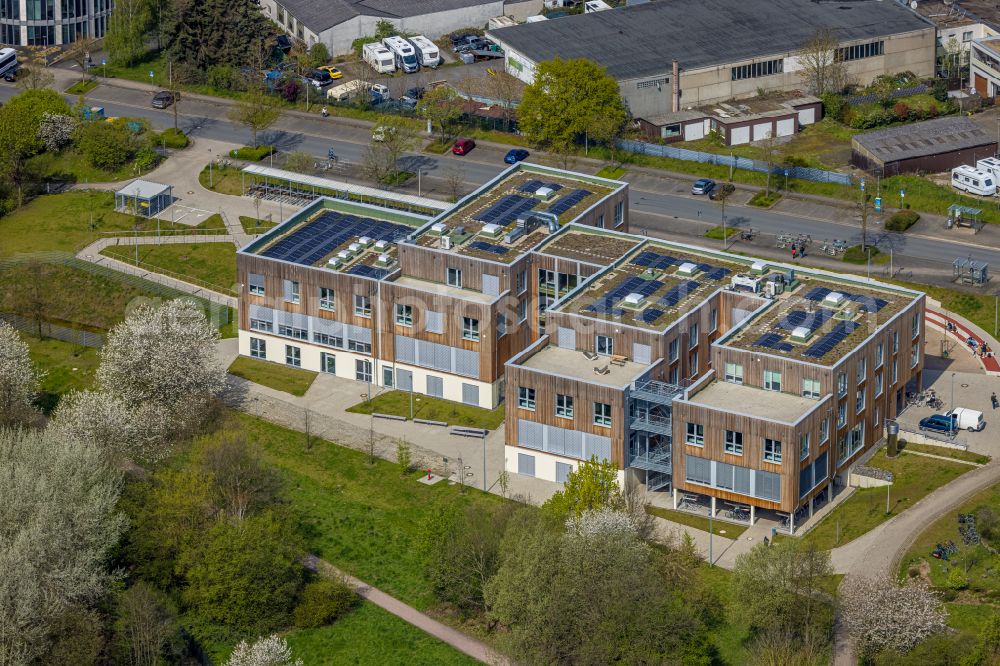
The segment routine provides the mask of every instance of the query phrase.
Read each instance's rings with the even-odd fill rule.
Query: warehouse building
[[[542,0],[423,0],[417,3],[410,0],[260,0],[260,6],[266,16],[284,28],[288,33],[310,46],[318,42],[325,43],[332,54],[350,53],[354,39],[375,35],[378,21],[390,21],[401,33],[421,34],[433,40],[462,28],[485,28],[491,18],[506,15],[521,20],[542,11]]]
[[[908,70],[923,78],[935,75],[935,27],[898,3],[873,0],[834,2],[798,0],[671,0],[497,29],[487,32],[505,50],[507,71],[525,81],[532,82],[537,63],[556,58],[586,58],[601,64],[619,83],[622,95],[634,118],[660,116],[711,103],[756,96],[760,89],[789,91],[804,88],[799,53],[820,27],[834,29],[842,43],[837,56],[846,61],[849,73],[859,84],[866,84],[879,74]]]
[[[884,177],[905,173],[926,172],[931,173],[947,171],[963,164],[975,165],[978,159],[995,156],[997,149],[997,137],[986,131],[967,116],[941,118],[888,128],[856,135],[852,139],[852,165],[867,171],[878,172]]]

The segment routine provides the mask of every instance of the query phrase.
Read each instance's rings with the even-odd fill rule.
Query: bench
[[[585,357],[586,358],[591,361],[596,361],[599,357],[596,353],[587,351],[582,352]]]
[[[417,423],[435,426],[447,427],[448,426],[447,422],[437,421],[425,419],[414,419],[414,422]]]
[[[488,434],[488,430],[468,427],[455,426],[450,429],[450,434],[460,436],[475,438],[483,438]]]
[[[599,366],[595,366],[593,369],[596,374],[603,375],[610,374],[611,370],[608,364],[605,364],[603,367]]]
[[[403,416],[387,414],[379,413],[372,413],[373,418],[378,418],[399,421],[405,421],[408,419]]]
[[[610,363],[621,366],[625,366],[627,361],[627,357],[622,355],[613,355],[611,359]]]

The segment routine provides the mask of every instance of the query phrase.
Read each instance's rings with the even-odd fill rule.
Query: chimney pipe
[[[674,59],[672,62],[672,101],[671,110],[675,113],[680,110],[680,93],[679,70],[679,65],[678,60]]]

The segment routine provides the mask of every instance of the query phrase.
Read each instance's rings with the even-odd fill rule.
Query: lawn
[[[710,633],[710,638],[719,651],[722,663],[734,666],[747,663],[749,655],[745,645],[750,633],[748,623],[732,624],[732,614],[726,612],[727,621],[719,626],[713,627]],[[698,582],[717,597],[725,612],[727,606],[731,605],[731,593],[730,582],[731,572],[719,567],[712,567],[704,564],[696,570]]]
[[[412,394],[413,414],[415,418],[436,421],[446,422],[450,425],[454,425],[495,430],[504,422],[504,406],[499,407],[495,410],[489,410],[459,403],[418,394]],[[371,401],[364,401],[348,408],[347,412],[368,414],[372,412],[410,417],[411,392],[395,390],[378,395]]]
[[[857,538],[893,516],[907,509],[932,491],[974,468],[967,465],[902,453],[895,459],[887,459],[883,448],[867,464],[873,467],[891,471],[895,479],[889,491],[891,513],[886,513],[886,491],[884,487],[855,489],[854,494],[823,519],[818,525],[803,537],[822,550],[831,549]]]
[[[29,171],[41,179],[62,180],[67,180],[74,183],[98,183],[124,181],[139,175],[131,161],[114,171],[107,171],[94,166],[79,152],[71,147],[58,153],[46,152],[41,153],[29,159],[27,163]]]
[[[266,459],[281,470],[286,482],[286,496],[305,524],[311,550],[341,569],[424,611],[437,604],[425,572],[422,540],[423,526],[438,510],[477,501],[500,502],[501,498],[468,488],[462,494],[460,487],[442,482],[430,487],[417,482],[418,471],[402,477],[395,463],[379,460],[369,465],[367,454],[321,441],[307,448],[302,434],[244,414],[235,414],[224,431],[239,430],[261,446]]]
[[[710,522],[707,516],[698,515],[683,511],[677,511],[659,507],[647,506],[646,509],[648,513],[672,522],[709,532]],[[731,539],[737,539],[749,527],[719,520],[714,520],[712,526],[713,534]]]
[[[222,194],[233,195],[242,195],[243,191],[242,176],[241,170],[233,166],[223,167],[213,165],[212,167],[206,166],[199,175],[199,183],[205,188]]]
[[[970,293],[950,288],[926,284],[919,284],[902,281],[887,280],[905,287],[925,292],[931,298],[941,303],[944,310],[961,316],[969,320],[987,332],[994,332],[995,318],[995,306],[993,294]]]
[[[251,234],[261,234],[276,226],[278,224],[268,219],[260,219],[247,216],[238,216],[244,232]]]
[[[981,464],[985,464],[991,460],[989,456],[959,449],[955,449],[938,446],[905,442],[900,442],[902,449],[910,451],[919,452]]]
[[[599,177],[611,179],[618,179],[625,174],[625,169],[619,166],[615,166],[607,165],[609,166],[602,167],[595,175]]]
[[[96,80],[88,79],[87,80],[77,81],[68,87],[65,92],[68,94],[77,95],[84,95],[97,87],[98,83]]]
[[[216,242],[212,243],[169,243],[157,245],[138,245],[138,264],[151,271],[180,277],[201,286],[206,286],[220,292],[234,294],[233,286],[236,281],[235,245],[228,242]],[[105,248],[101,254],[129,263],[136,263],[136,246],[119,245]]]
[[[229,367],[228,372],[233,375],[261,385],[298,396],[304,395],[315,379],[318,373],[271,362],[240,356]]]
[[[75,390],[83,390],[91,387],[99,360],[98,350],[91,348],[50,338],[42,340],[21,334],[29,347],[31,359],[37,368],[45,373],[41,383],[41,393],[37,402],[47,414],[56,406],[61,396]]]
[[[788,159],[806,166],[824,169],[834,169],[848,165],[851,153],[851,137],[857,132],[827,117],[819,122],[805,127],[780,148],[782,159]],[[674,144],[678,147],[694,150],[761,160],[765,158],[764,151],[758,146],[747,144],[736,146],[724,146],[720,142],[708,138],[699,140]]]
[[[477,664],[478,662],[369,602],[363,602],[359,607],[333,624],[320,628],[291,631],[286,637],[294,656],[310,666],[352,666],[360,664],[383,664],[387,666],[433,665],[452,666]]]
[[[717,226],[710,229],[705,233],[705,237],[711,239],[720,240],[727,239],[731,236],[738,233],[739,229],[735,227],[729,227]]]

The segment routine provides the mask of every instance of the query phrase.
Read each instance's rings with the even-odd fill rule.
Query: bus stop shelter
[[[137,179],[122,188],[115,193],[115,207],[117,211],[143,217],[150,218],[155,216],[170,206],[173,201],[172,192],[172,186],[145,180]]]

